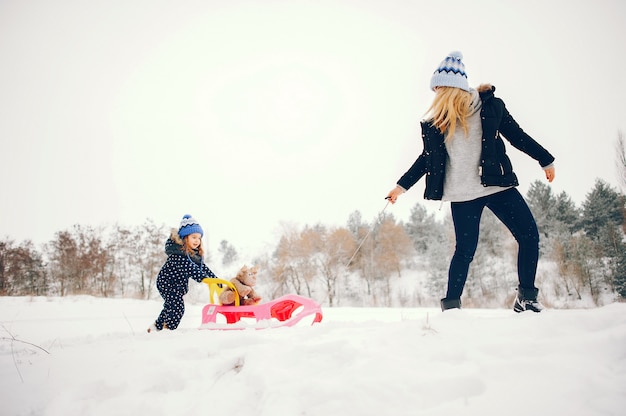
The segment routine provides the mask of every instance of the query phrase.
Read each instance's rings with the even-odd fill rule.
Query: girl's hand
[[[545,170],[544,169],[547,180],[551,183],[554,180],[555,176],[555,170],[554,166],[547,168]]]
[[[388,195],[385,199],[387,199],[393,204],[395,204],[396,200],[397,200],[398,196],[405,192],[405,191],[402,187],[398,186],[395,187],[395,188],[390,191]]]

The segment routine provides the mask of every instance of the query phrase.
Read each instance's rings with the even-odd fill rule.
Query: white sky
[[[240,249],[274,242],[280,223],[344,225],[350,213],[358,209],[370,221],[385,205],[383,198],[421,151],[419,121],[433,97],[428,87],[431,73],[450,50],[462,50],[471,85],[490,81],[523,128],[556,156],[557,178],[552,187],[557,194],[564,190],[580,205],[598,177],[617,187],[614,144],[619,130],[626,131],[625,33],[626,3],[619,1],[448,1],[444,3],[413,1],[119,1],[1,1],[0,6],[0,170],[3,202],[0,206],[0,237],[47,242],[58,232],[77,224],[95,226],[114,223],[137,226],[149,218],[175,227],[184,213],[192,213],[201,223],[211,252],[225,238]],[[537,163],[508,146],[524,195],[531,182],[544,176]],[[422,200],[423,181],[388,211],[405,220],[417,201],[436,211],[441,204]]]

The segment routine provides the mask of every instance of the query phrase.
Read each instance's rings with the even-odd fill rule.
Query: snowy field
[[[509,310],[463,309],[444,312],[434,309],[385,309],[325,308],[322,324],[264,330],[224,331],[199,330],[202,304],[189,304],[179,331],[145,334],[145,328],[159,312],[161,302],[84,297],[56,298],[0,298],[0,369],[1,415],[97,416],[150,415],[265,415],[270,416],[395,415],[623,415],[626,404],[626,304],[612,304],[602,308],[583,310],[548,310],[540,314],[516,314]]]

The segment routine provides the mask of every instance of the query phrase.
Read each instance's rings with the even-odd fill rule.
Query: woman
[[[481,214],[485,207],[489,208],[510,231],[518,242],[518,291],[514,305],[516,313],[528,310],[539,312],[544,308],[537,300],[538,289],[534,286],[539,250],[539,237],[537,227],[530,209],[517,189],[518,181],[506,152],[501,134],[515,147],[539,162],[549,182],[555,178],[554,157],[521,129],[507,110],[503,101],[494,96],[495,87],[482,85],[476,90],[469,88],[461,52],[451,52],[441,63],[432,76],[430,85],[436,96],[428,111],[426,120],[421,123],[424,148],[422,153],[386,197],[394,204],[398,197],[426,175],[425,199],[450,201],[455,232],[456,248],[450,264],[446,297],[440,301],[442,310],[461,307],[461,297],[470,265],[477,247]]]

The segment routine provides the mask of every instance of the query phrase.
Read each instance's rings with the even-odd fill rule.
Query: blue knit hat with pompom
[[[468,77],[465,71],[465,66],[462,60],[464,55],[459,51],[454,51],[449,53],[447,57],[442,61],[431,77],[430,87],[433,91],[437,87],[441,86],[450,87],[454,87],[469,91]]]
[[[182,218],[178,232],[179,235],[182,239],[189,235],[194,233],[198,233],[203,237],[203,229],[191,215],[187,214]]]

